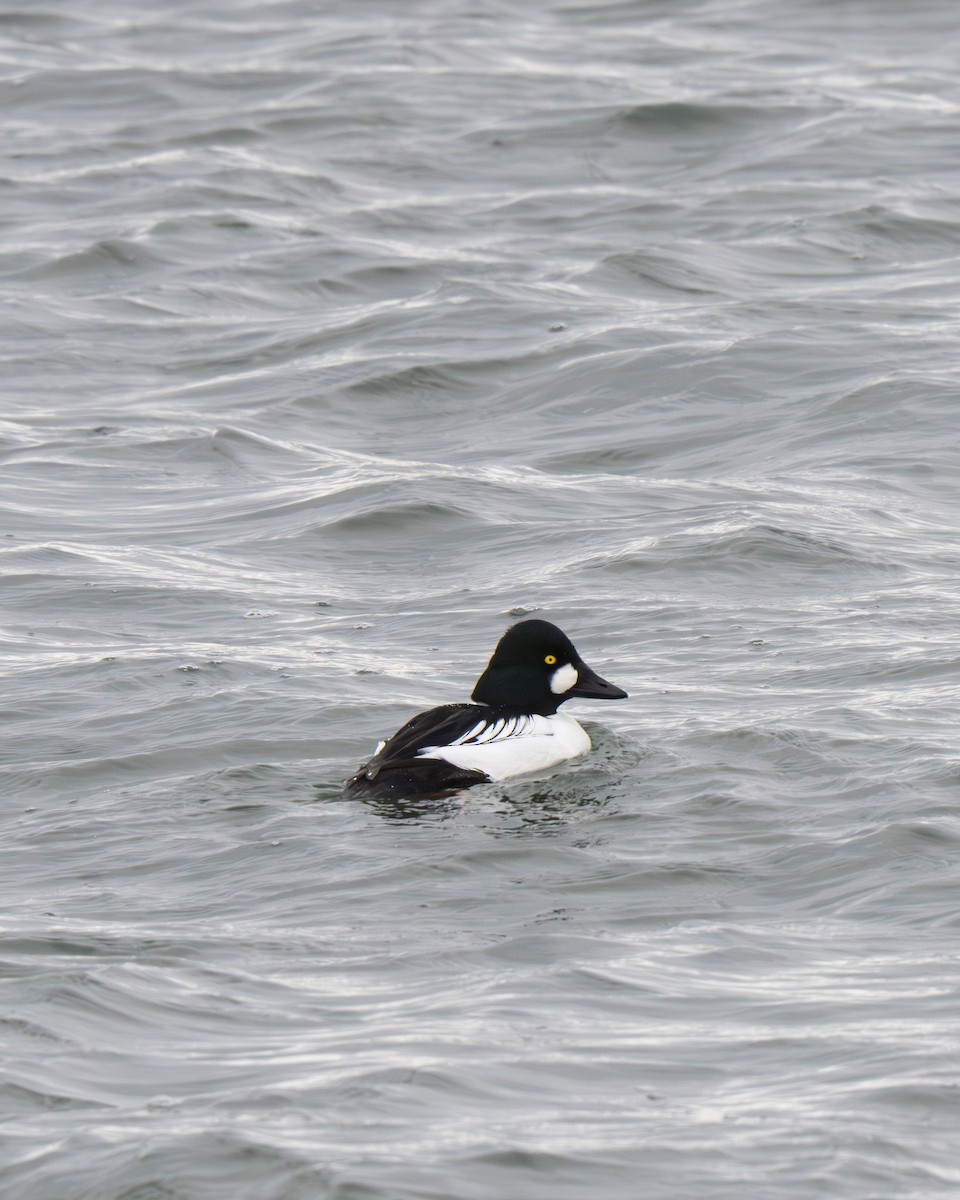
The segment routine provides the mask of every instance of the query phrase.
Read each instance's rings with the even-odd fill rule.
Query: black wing
[[[466,787],[489,779],[483,772],[454,766],[444,760],[417,758],[419,751],[428,747],[450,744],[484,722],[495,718],[495,712],[486,706],[471,704],[453,704],[438,707],[417,715],[404,725],[346,782],[344,795],[353,795],[435,793]]]

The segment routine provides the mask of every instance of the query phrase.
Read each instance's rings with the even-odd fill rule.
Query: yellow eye
[[[556,656],[550,654],[546,655],[544,660],[547,665],[555,665],[557,661]]]

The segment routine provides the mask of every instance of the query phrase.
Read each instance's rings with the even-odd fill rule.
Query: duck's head
[[[475,702],[495,707],[507,707],[542,715],[554,715],[562,703],[572,698],[623,699],[628,696],[625,691],[603,679],[584,662],[569,639],[558,627],[547,621],[534,619],[521,622],[508,629],[501,639],[472,693]]]

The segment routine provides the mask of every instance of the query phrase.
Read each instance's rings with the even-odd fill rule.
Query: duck
[[[444,704],[416,715],[389,738],[380,742],[371,758],[344,783],[343,798],[404,799],[448,795],[482,783],[499,782],[527,773],[542,771],[590,751],[590,736],[573,717],[558,710],[570,699],[626,700],[627,692],[603,678],[581,658],[569,637],[553,623],[540,619],[528,619],[513,625],[503,634],[471,694],[471,703]]]

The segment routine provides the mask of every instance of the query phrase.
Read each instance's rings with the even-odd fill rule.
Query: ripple
[[[538,9],[431,3],[363,11],[213,0],[188,12],[7,13],[5,224],[4,418],[0,421],[4,830],[0,841],[9,1194],[34,1200],[223,1200],[420,1200],[427,1196],[632,1200],[636,1193],[724,1200],[745,1186],[772,1200],[955,1194],[957,1182],[951,1091],[956,1019],[957,566],[955,85],[945,5],[687,5],[552,1]],[[570,704],[589,729],[593,751],[561,769],[414,806],[343,802],[340,782],[386,732],[430,705],[464,700],[504,626],[532,611],[565,627],[591,663],[631,692],[621,705]]]

